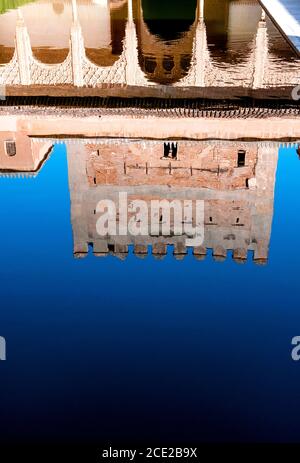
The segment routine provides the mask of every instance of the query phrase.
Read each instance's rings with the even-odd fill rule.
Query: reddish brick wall
[[[247,187],[247,180],[255,176],[255,168],[257,160],[257,147],[233,142],[231,146],[207,146],[180,141],[178,145],[177,161],[170,158],[164,159],[164,143],[151,143],[143,142],[121,143],[116,147],[110,144],[92,145],[87,145],[87,169],[90,186],[94,184],[135,186],[140,185],[165,185],[170,183],[172,186],[197,187],[216,189],[238,189]],[[246,160],[245,167],[237,167],[238,150],[243,148],[246,152]]]

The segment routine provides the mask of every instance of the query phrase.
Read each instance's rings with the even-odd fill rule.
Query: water
[[[292,339],[299,334],[298,262],[300,258],[298,201],[300,171],[297,105],[286,100],[277,105],[276,96],[283,90],[278,87],[265,95],[273,98],[274,104],[261,101],[268,84],[257,89],[258,100],[251,100],[248,64],[262,11],[257,1],[206,0],[204,14],[209,55],[215,70],[228,70],[232,83],[244,84],[235,74],[245,75],[244,93],[225,90],[226,100],[188,100],[187,88],[178,88],[176,104],[169,105],[166,87],[159,87],[154,99],[146,99],[149,83],[174,85],[190,71],[195,29],[195,0],[168,1],[144,0],[133,5],[138,43],[138,61],[147,78],[143,91],[134,84],[120,86],[120,94],[114,90],[114,82],[91,91],[98,95],[120,95],[98,108],[99,99],[67,99],[66,95],[88,95],[91,89],[59,86],[25,87],[22,99],[9,99],[0,108],[1,287],[0,340],[6,340],[6,361],[0,361],[0,444],[92,444],[100,448],[125,442],[125,447],[242,442],[299,442],[298,424],[300,364],[292,358]],[[34,56],[45,63],[61,63],[68,55],[72,12],[71,2],[42,0],[36,2],[0,1],[0,63],[7,63],[13,57],[18,5],[29,32]],[[139,238],[127,229],[125,234],[98,238],[99,200],[114,200],[119,207],[119,192],[147,207],[156,199],[198,202],[204,206],[202,243],[184,246],[191,236],[186,226],[195,224],[195,215],[181,217],[179,236],[172,221],[170,233],[162,237],[153,232]],[[110,3],[77,1],[87,56],[100,66],[111,66],[122,55],[128,2],[115,0]],[[299,68],[299,58],[272,22],[267,17],[270,74]],[[26,100],[24,94],[52,90],[64,98],[65,107],[59,107],[59,99]],[[221,76],[215,83],[211,98],[223,98],[218,84],[224,89]],[[229,99],[241,94],[250,96],[245,101]],[[166,213],[159,213],[159,224],[166,224]],[[121,97],[132,96],[129,109]],[[293,140],[288,148],[279,140]],[[141,226],[145,216],[133,223]],[[23,87],[9,89],[14,94]],[[114,218],[120,223],[121,213]]]
[[[1,270],[1,305],[0,326],[8,345],[7,362],[1,364],[1,441],[12,440],[20,442],[71,441],[75,442],[140,441],[210,442],[221,441],[293,441],[298,439],[298,420],[293,412],[300,404],[298,391],[299,365],[291,359],[291,337],[298,335],[299,315],[297,272],[300,255],[297,236],[299,217],[297,213],[298,181],[300,165],[294,149],[281,149],[276,179],[275,208],[268,266],[257,266],[250,260],[241,267],[230,258],[219,264],[209,256],[201,263],[191,255],[177,262],[170,252],[162,263],[150,256],[143,261],[130,254],[124,263],[112,256],[102,259],[90,256],[83,260],[74,260],[72,252],[72,235],[66,154],[64,145],[57,145],[52,156],[35,179],[0,179],[0,192],[2,201],[1,222],[2,261]]]
[[[167,0],[158,1],[138,0],[133,4],[138,40],[139,63],[149,82],[164,84],[174,84],[187,75],[190,68],[195,34],[196,0],[190,0],[183,2],[177,0],[172,3],[172,8]],[[257,1],[239,3],[235,1],[225,0],[205,1],[204,16],[207,33],[208,47],[212,63],[225,70],[238,66],[246,69],[253,46],[261,13],[261,8]],[[42,0],[24,4],[20,9],[28,29],[34,56],[43,63],[61,63],[67,58],[69,47],[69,37],[72,21],[72,6],[70,1],[53,2]],[[78,1],[78,14],[84,38],[87,57],[99,66],[111,66],[122,53],[127,13],[127,5],[125,1],[112,3],[110,9],[103,2],[98,4],[90,1]],[[269,38],[270,62],[276,69],[283,68],[287,71],[292,65],[298,64],[299,60],[292,48],[267,17],[267,25]],[[16,7],[16,3],[4,2],[2,6],[3,13],[0,17],[0,63],[7,63],[12,59],[14,51],[14,42],[17,13],[17,9],[7,10],[8,6]]]

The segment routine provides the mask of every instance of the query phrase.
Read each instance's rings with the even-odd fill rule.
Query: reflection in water
[[[97,217],[96,209],[99,201],[112,199],[119,208],[119,191],[126,192],[129,200],[143,200],[149,204],[151,200],[201,200],[205,203],[204,230],[204,241],[201,246],[193,246],[193,253],[197,259],[204,259],[208,249],[212,249],[215,259],[224,260],[228,251],[232,251],[234,259],[240,262],[247,260],[249,251],[253,253],[254,262],[261,263],[267,262],[273,213],[274,189],[277,160],[277,146],[259,142],[205,142],[179,141],[172,145],[177,148],[176,156],[167,156],[164,141],[147,141],[102,139],[91,141],[77,139],[76,142],[67,142],[67,151],[75,257],[84,257],[88,252],[88,247],[92,246],[96,256],[112,253],[122,258],[126,257],[129,246],[133,245],[135,254],[144,257],[148,252],[151,245],[154,256],[165,257],[168,246],[173,246],[175,258],[183,258],[187,253],[186,239],[190,236],[183,231],[179,234],[174,228],[174,219],[172,215],[170,235],[153,234],[138,236],[131,235],[99,237],[96,229]],[[2,139],[0,157],[2,173],[7,175],[18,172],[32,174],[37,171],[45,161],[53,145],[51,141],[30,138],[23,134],[2,133]],[[162,210],[160,220],[162,225],[168,218]],[[193,223],[195,226],[195,211],[193,211]]]
[[[274,440],[297,438],[298,422],[288,420],[290,410],[294,409],[297,386],[294,382],[297,365],[289,357],[290,339],[299,323],[297,283],[299,255],[297,243],[298,224],[297,203],[300,164],[295,153],[281,150],[276,182],[275,220],[273,224],[270,261],[266,267],[254,266],[250,255],[246,265],[237,266],[229,256],[223,264],[216,264],[209,256],[201,263],[190,255],[178,263],[170,253],[162,263],[150,257],[140,261],[130,254],[124,263],[113,257],[73,259],[67,171],[70,177],[73,204],[85,204],[82,185],[78,182],[71,185],[72,167],[81,166],[82,145],[68,142],[68,155],[62,145],[58,146],[35,180],[0,179],[2,206],[1,236],[2,242],[2,277],[1,334],[7,338],[11,362],[4,364],[6,379],[1,385],[1,440],[51,444],[55,441],[104,443],[110,441],[180,440],[183,432],[186,441],[205,442],[244,440]],[[146,154],[138,141],[90,140],[84,151],[101,176],[101,152]],[[249,197],[247,191],[226,190],[227,179],[219,191],[216,187],[197,192],[223,199],[230,212],[229,195]],[[102,185],[94,186],[95,201],[104,196],[114,195],[117,189],[128,189],[121,171],[119,188],[111,186],[111,177]],[[230,166],[237,166],[239,144],[228,144],[214,144],[208,149],[222,152],[219,159],[224,161],[225,148],[231,148]],[[178,188],[155,188],[158,196],[182,194],[188,197],[193,188],[186,189],[184,185]],[[152,161],[161,162],[164,142],[151,143],[144,147],[158,152]],[[241,143],[249,157],[251,174],[257,146]],[[178,161],[195,145],[178,140]],[[266,406],[270,412],[267,423],[257,429],[257,417]],[[211,239],[223,239],[221,224],[211,226]],[[91,199],[93,176],[78,173],[88,185],[87,200]],[[265,212],[267,222],[272,210],[268,186]],[[281,393],[286,380],[293,386],[292,397]],[[16,416],[23,404],[23,418],[17,426],[9,417]],[[154,188],[150,183],[144,190],[137,186],[138,197],[142,197]],[[84,225],[94,218],[93,210],[87,210],[87,216],[78,223]],[[93,159],[95,148],[100,150],[100,167]],[[162,434],[157,435],[157,415],[163,424]],[[266,335],[270,340],[284,338],[282,342],[266,345]],[[271,425],[276,419],[281,424],[274,432]],[[127,183],[131,183],[135,175],[129,172]],[[196,143],[200,154],[206,145]],[[73,232],[78,232],[76,221],[72,220]],[[234,232],[239,239],[242,233],[237,226]],[[79,341],[84,351],[77,356]],[[75,160],[67,165],[66,154]],[[218,208],[211,204],[212,213],[218,213]],[[15,158],[24,154],[17,148]],[[264,237],[268,240],[268,221]],[[210,167],[203,155],[205,169]],[[146,177],[145,169],[138,181]],[[145,416],[150,417],[141,428]],[[72,210],[72,217],[81,212]],[[280,421],[282,409],[285,422]],[[292,244],[288,251],[285,242]]]
[[[266,38],[259,37],[261,25],[261,7],[257,1],[241,2],[225,0],[177,2],[169,9],[169,2],[160,2],[158,6],[140,0],[91,2],[87,0],[52,2],[48,0],[41,0],[24,5],[17,10],[8,11],[0,15],[0,60],[2,64],[11,62],[11,66],[5,70],[5,84],[19,84],[10,74],[14,72],[13,62],[16,32],[23,42],[30,41],[33,57],[29,48],[23,62],[19,62],[19,67],[25,67],[29,61],[31,79],[19,82],[25,84],[36,83],[45,85],[54,83],[67,84],[72,83],[71,68],[81,66],[82,80],[73,79],[78,86],[94,86],[106,83],[139,85],[156,84],[176,84],[205,86],[214,85],[230,85],[251,86],[252,67],[263,61],[265,78],[258,87],[290,82],[274,75],[285,66],[285,73],[291,72],[290,81],[294,82],[293,72],[299,75],[299,61],[291,47],[267,17],[264,24]],[[201,74],[201,66],[206,68],[207,77],[195,81],[188,75],[196,71]],[[122,78],[122,66],[134,66],[130,73],[141,77],[128,80],[128,70]],[[42,64],[59,63],[64,62],[64,69],[45,69]],[[101,76],[105,69],[111,69],[109,78]],[[125,32],[127,17],[131,25]],[[18,61],[22,60],[22,53],[18,51]]]
[[[182,141],[178,143],[178,159],[164,159],[163,154],[163,142],[111,141],[103,140],[99,143],[87,144],[81,143],[69,144],[67,148],[68,154],[69,181],[72,207],[72,219],[75,256],[81,256],[88,252],[88,245],[92,245],[96,255],[105,255],[110,251],[121,257],[126,257],[129,245],[133,245],[135,254],[144,257],[148,252],[148,246],[152,245],[152,253],[158,257],[164,257],[167,253],[167,245],[173,245],[175,257],[182,258],[187,254],[186,240],[188,236],[183,233],[179,235],[174,229],[174,218],[171,219],[171,236],[134,236],[130,235],[118,237],[108,236],[103,239],[97,235],[96,228],[97,217],[96,206],[100,200],[112,199],[118,206],[118,195],[120,191],[128,193],[128,201],[135,199],[143,200],[148,203],[152,200],[203,200],[205,204],[205,236],[203,245],[192,248],[194,255],[200,259],[204,258],[208,249],[212,249],[216,259],[225,259],[228,250],[233,251],[233,258],[241,262],[247,259],[249,251],[253,251],[255,262],[263,262],[267,261],[273,213],[274,187],[277,159],[277,147],[271,147],[256,143],[238,143],[228,142],[218,143],[186,142]],[[162,210],[160,219],[161,225],[169,219]],[[193,224],[197,223],[193,212]]]
[[[7,131],[5,132],[0,132],[0,171],[2,175],[13,175],[20,174],[28,176],[36,175],[46,160],[52,149],[52,142],[47,142],[33,143],[28,134],[21,131],[16,132],[12,131]]]
[[[123,0],[42,0],[30,3],[15,1],[0,16],[0,61],[7,64],[0,67],[0,89],[6,84],[7,98],[0,102],[0,177],[37,176],[35,182],[1,181],[2,216],[1,231],[2,252],[1,335],[7,336],[12,362],[7,362],[7,378],[1,385],[1,418],[0,439],[22,442],[96,442],[98,447],[104,442],[171,442],[291,441],[300,439],[297,419],[292,419],[298,392],[294,366],[288,364],[290,341],[299,322],[297,285],[298,241],[297,203],[300,127],[298,102],[290,101],[291,88],[300,82],[299,60],[256,1],[212,0],[183,1]],[[121,210],[137,229],[142,222],[128,206],[132,200],[144,201],[148,212],[150,201],[199,201],[204,207],[204,241],[191,245],[192,229],[197,223],[197,214],[182,213],[180,224],[163,207],[157,212],[158,230],[147,229],[137,236],[127,227],[124,233],[98,234],[99,201],[112,199],[118,210],[111,214],[119,226],[122,221]],[[277,171],[279,145],[284,141],[297,144],[294,155],[285,160],[288,169],[283,168],[281,155]],[[272,234],[272,261],[263,268],[254,264],[267,264]],[[120,192],[127,195],[125,209],[120,206]],[[168,234],[162,228],[171,221]],[[197,263],[211,253],[213,258]],[[213,261],[227,261],[216,266]]]

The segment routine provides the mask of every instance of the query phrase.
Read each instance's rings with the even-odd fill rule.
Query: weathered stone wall
[[[139,186],[137,185],[164,185],[169,184],[173,186],[192,187],[199,187],[215,189],[227,189],[246,188],[247,181],[255,176],[255,167],[257,160],[257,147],[242,142],[222,145],[191,144],[183,141],[177,142],[167,142],[171,144],[177,143],[177,160],[172,159],[171,154],[168,158],[164,158],[164,142],[142,142],[136,141],[131,143],[121,142],[116,146],[110,144],[92,145],[86,145],[89,152],[87,167],[90,184]],[[245,167],[238,167],[238,150],[244,150],[246,154]]]
[[[140,199],[149,203],[153,199],[202,200],[205,204],[205,235],[203,244],[192,249],[196,258],[203,258],[209,249],[211,249],[216,259],[225,259],[229,250],[235,259],[240,262],[247,260],[249,252],[253,252],[254,262],[267,262],[273,214],[274,189],[277,160],[277,149],[258,145],[254,148],[250,143],[246,152],[253,153],[249,159],[255,174],[247,188],[237,188],[232,181],[218,185],[211,184],[209,177],[206,185],[191,186],[170,177],[168,183],[155,185],[157,176],[151,182],[142,184],[142,179],[138,177],[136,185],[132,176],[129,182],[125,175],[121,180],[121,173],[114,178],[115,183],[110,186],[100,182],[106,179],[105,171],[111,168],[102,163],[102,172],[95,183],[91,174],[91,152],[95,152],[95,147],[69,143],[68,148],[69,182],[71,198],[71,208],[75,257],[81,257],[87,254],[89,245],[93,246],[94,253],[99,256],[106,255],[110,252],[124,259],[128,252],[128,246],[133,245],[136,255],[144,256],[148,254],[148,247],[152,246],[152,253],[158,257],[163,257],[167,251],[167,246],[171,245],[175,256],[182,259],[187,253],[186,240],[189,236],[184,233],[179,236],[171,231],[170,236],[135,236],[129,235],[100,237],[96,230],[97,217],[96,208],[99,201],[105,199],[111,199],[118,205],[119,191],[127,193],[129,202],[133,199]],[[230,152],[236,153],[240,144],[229,144],[219,156],[219,160],[229,165],[234,162],[235,154],[231,156]],[[203,151],[203,143],[189,152],[186,148],[185,153],[190,163],[195,153]],[[203,157],[202,166],[212,161],[211,154]],[[145,153],[152,142],[144,142]],[[118,146],[110,156],[118,156]],[[138,148],[135,144],[135,155],[138,156]],[[244,174],[241,169],[241,179]]]

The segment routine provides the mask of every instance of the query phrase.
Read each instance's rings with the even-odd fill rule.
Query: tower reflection
[[[150,205],[151,200],[183,200],[204,201],[205,206],[204,223],[204,241],[201,246],[193,247],[193,255],[202,260],[210,249],[216,260],[224,260],[229,250],[237,262],[245,262],[251,252],[255,263],[266,263],[268,258],[273,212],[275,178],[278,157],[276,145],[253,142],[199,142],[177,141],[178,156],[175,160],[171,154],[167,158],[163,141],[112,140],[104,139],[90,143],[83,140],[67,144],[70,194],[75,257],[85,257],[91,245],[96,256],[104,256],[111,254],[124,258],[128,255],[128,246],[133,246],[134,252],[138,257],[145,257],[150,251],[155,256],[161,258],[167,254],[168,246],[172,246],[174,257],[183,259],[188,252],[186,244],[187,235],[183,233],[178,235],[174,226],[174,218],[171,218],[171,230],[168,236],[149,233],[143,236],[134,236],[128,232],[126,236],[111,236],[99,237],[96,226],[98,215],[96,209],[98,202],[102,200],[112,200],[119,207],[119,192],[127,193],[128,200],[144,200]],[[160,219],[161,223],[167,220],[162,209]]]

